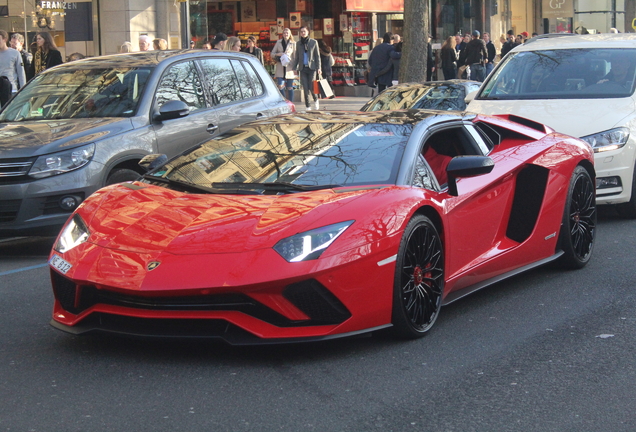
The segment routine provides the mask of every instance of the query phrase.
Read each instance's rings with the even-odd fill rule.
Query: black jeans
[[[317,96],[313,91],[313,81],[315,81],[316,71],[304,66],[300,72],[300,81],[302,89],[304,96],[306,108],[310,106],[309,96],[310,92],[315,102],[318,98]]]

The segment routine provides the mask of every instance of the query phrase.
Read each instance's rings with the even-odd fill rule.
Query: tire
[[[595,199],[595,185],[586,169],[578,165],[572,175],[567,196],[559,238],[559,244],[564,253],[559,259],[558,263],[562,268],[580,269],[588,263],[592,253],[595,238],[597,213]]]
[[[111,172],[108,177],[106,181],[105,186],[124,182],[137,180],[140,176],[140,174],[134,170],[122,168],[123,169],[116,169]]]
[[[422,215],[416,215],[409,222],[402,237],[397,257],[394,284],[392,316],[393,332],[398,337],[412,339],[422,337],[433,325],[440,312],[444,282],[444,254],[441,239],[433,223],[426,217]]]
[[[618,214],[622,217],[628,219],[632,219],[636,218],[636,169],[635,169],[632,180],[632,189],[630,201],[620,204],[616,205],[616,209]]]

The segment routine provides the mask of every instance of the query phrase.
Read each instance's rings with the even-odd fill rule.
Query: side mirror
[[[464,100],[466,104],[467,105],[475,99],[475,97],[479,90],[476,90],[471,92],[466,95]]]
[[[164,164],[169,160],[165,154],[151,154],[145,156],[139,161],[138,165],[143,168],[147,171],[151,171]]]
[[[448,180],[448,193],[453,196],[458,196],[456,181],[457,177],[472,177],[490,173],[494,167],[494,162],[490,157],[484,156],[457,156],[450,161],[446,169]]]
[[[185,117],[185,116],[189,115],[189,108],[183,101],[179,101],[173,100],[174,101],[169,101],[162,105],[158,112],[153,117],[153,121],[162,121]]]

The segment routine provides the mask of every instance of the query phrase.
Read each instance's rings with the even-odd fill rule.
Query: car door
[[[237,59],[215,57],[200,60],[200,65],[213,102],[218,111],[220,131],[222,133],[249,121],[255,120],[266,116],[267,109],[263,101],[264,89],[258,78],[254,79],[255,73],[249,62]]]
[[[476,264],[490,255],[505,233],[505,217],[513,189],[512,181],[503,181],[500,177],[509,180],[505,175],[497,174],[496,165],[492,173],[470,178],[460,178],[457,183],[459,196],[448,195],[444,204],[448,217],[446,247],[449,252],[446,257],[446,271],[449,278],[470,270]],[[469,155],[484,155],[489,149],[477,134],[467,130],[473,126],[458,124],[445,126],[433,131],[425,140],[422,153],[440,185],[444,188],[447,182],[446,167],[453,157]]]
[[[219,133],[219,116],[217,110],[208,104],[206,100],[202,82],[194,61],[183,61],[169,66],[164,72],[160,80],[155,93],[154,112],[158,112],[162,105],[169,101],[182,101],[188,106],[190,113],[184,117],[153,123],[152,128],[154,132],[159,153],[164,153],[170,157],[199,143],[206,140]]]

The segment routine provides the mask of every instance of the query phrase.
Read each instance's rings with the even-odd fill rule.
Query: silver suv
[[[65,64],[46,71],[36,77],[11,100],[0,113],[0,237],[19,235],[43,235],[56,233],[76,207],[94,191],[106,185],[136,179],[144,170],[137,164],[146,154],[163,153],[170,157],[180,153],[192,146],[248,121],[293,112],[294,105],[284,99],[271,78],[257,59],[248,54],[213,51],[158,51],[97,57]]]

